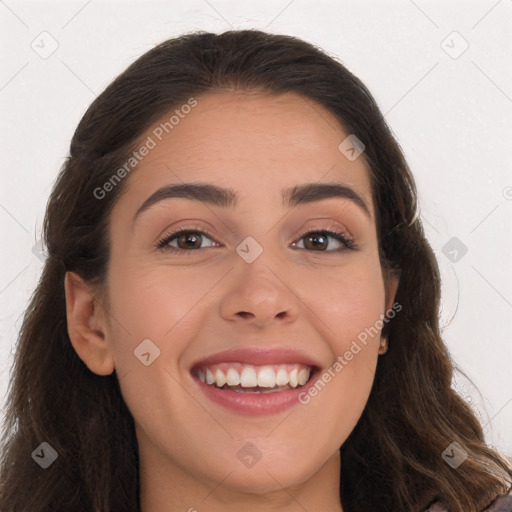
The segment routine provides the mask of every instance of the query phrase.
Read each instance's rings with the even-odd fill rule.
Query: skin
[[[135,420],[141,466],[141,505],[143,512],[189,511],[340,511],[339,486],[341,463],[338,451],[358,421],[369,396],[379,355],[385,351],[380,335],[375,336],[307,406],[298,404],[281,413],[254,417],[238,414],[210,401],[199,390],[189,371],[193,361],[236,346],[291,347],[307,352],[327,368],[349,349],[354,340],[392,306],[398,282],[381,268],[369,174],[363,156],[350,162],[337,148],[348,135],[327,109],[292,92],[280,95],[228,91],[199,97],[197,106],[147,155],[131,175],[110,219],[111,255],[105,293],[93,290],[70,272],[65,281],[69,335],[75,350],[90,370],[102,376],[117,371],[123,396]],[[201,181],[232,188],[241,196],[237,208],[224,208],[186,199],[167,199],[152,206],[132,222],[136,211],[151,194],[164,185]],[[289,209],[282,205],[280,189],[308,182],[337,182],[351,187],[365,202],[371,215],[347,198],[331,198]],[[179,254],[154,248],[170,228],[207,229],[212,236],[203,235],[202,248]],[[344,244],[332,238],[319,249],[302,236],[311,231],[331,230],[333,223],[353,237],[358,250],[333,253]],[[150,366],[144,366],[132,353],[142,340],[149,339],[162,351]],[[263,253],[249,265],[234,250],[249,235],[261,245]],[[236,454],[248,441],[256,445],[263,456],[251,469],[242,464]],[[154,125],[139,140],[146,140]]]

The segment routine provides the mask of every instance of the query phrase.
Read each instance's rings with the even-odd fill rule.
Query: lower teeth
[[[272,388],[268,389],[264,389],[253,391],[249,391],[241,389],[235,389],[231,390],[234,391],[238,393],[250,393],[257,394],[266,393],[270,393],[282,391],[282,389],[276,388]]]
[[[289,385],[285,386],[279,386],[272,388],[244,388],[240,386],[225,386],[219,388],[215,385],[216,389],[233,391],[239,393],[257,393],[255,394],[264,393],[272,393],[292,389]]]

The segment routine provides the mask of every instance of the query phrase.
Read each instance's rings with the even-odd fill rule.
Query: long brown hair
[[[368,89],[341,64],[312,45],[293,37],[248,30],[218,34],[197,32],[163,42],[138,59],[106,88],[85,113],[71,141],[70,153],[59,174],[47,206],[43,232],[47,255],[42,275],[25,314],[18,341],[9,390],[1,460],[0,508],[5,512],[65,511],[128,512],[140,510],[137,442],[132,417],[123,400],[116,375],[99,376],[88,370],[71,346],[67,330],[64,289],[64,272],[73,271],[90,283],[101,286],[108,271],[109,252],[108,227],[110,213],[124,187],[126,179],[100,200],[95,193],[127,159],[142,133],[161,116],[190,99],[225,87],[243,90],[261,89],[271,93],[296,92],[333,112],[347,132],[356,135],[365,145],[364,157],[370,169],[382,266],[401,270],[396,300],[404,309],[384,327],[390,343],[389,353],[380,358],[368,403],[355,429],[341,448],[340,500],[345,511],[422,511],[435,498],[443,500],[453,512],[479,511],[499,492],[504,492],[512,479],[511,462],[485,445],[482,428],[472,410],[450,386],[454,369],[439,329],[440,276],[436,260],[417,215],[417,198],[414,180],[400,150]],[[44,441],[59,454],[53,465],[43,470],[30,455]],[[465,462],[455,470],[443,460],[442,452],[455,441],[469,454]]]

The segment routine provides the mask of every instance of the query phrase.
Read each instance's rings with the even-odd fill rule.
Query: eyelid
[[[211,235],[208,229],[203,226],[196,225],[194,226],[181,226],[176,228],[172,228],[164,232],[165,234],[159,237],[155,247],[159,249],[165,250],[168,243],[169,239],[174,237],[182,232],[192,232],[194,231],[203,234],[217,244],[220,244],[216,240],[213,235]],[[169,250],[173,250],[176,252],[191,252],[193,251],[188,251],[178,248],[173,247]]]
[[[309,227],[302,230],[294,236],[292,244],[294,245],[309,233],[319,233],[323,232],[328,234],[331,238],[335,238],[345,246],[339,249],[323,251],[311,251],[309,252],[332,253],[338,253],[345,250],[354,250],[358,248],[353,237],[346,228],[339,223],[331,220],[331,224],[314,227]],[[181,249],[176,247],[168,246],[169,240],[184,232],[197,232],[204,235],[218,246],[222,246],[209,231],[208,229],[201,225],[188,226],[184,225],[173,229],[166,230],[164,235],[158,238],[155,247],[161,250],[168,250],[176,253],[193,252],[199,250],[210,249],[214,247],[208,247],[192,250]],[[317,222],[322,221],[317,218]],[[307,249],[299,249],[307,251]]]
[[[331,224],[309,227],[302,230],[295,236],[295,238],[299,237],[300,238],[311,232],[325,232],[329,231],[334,232],[341,234],[346,238],[352,243],[355,243],[355,239],[350,233],[343,225],[338,222],[334,221],[330,221],[326,220]],[[316,222],[325,222],[327,221],[318,219],[317,218]]]

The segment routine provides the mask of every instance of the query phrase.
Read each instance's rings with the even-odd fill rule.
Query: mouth
[[[228,363],[224,362],[194,369],[194,373],[201,382],[222,390],[228,390],[240,393],[273,393],[303,387],[309,380],[314,368],[300,364],[286,364],[257,366],[236,362]]]
[[[264,350],[256,348],[252,349],[234,349],[220,353],[195,363],[191,369],[191,375],[207,399],[238,413],[262,415],[278,413],[299,403],[299,395],[312,385],[314,378],[320,371],[321,367],[317,362],[305,355],[292,350]]]

